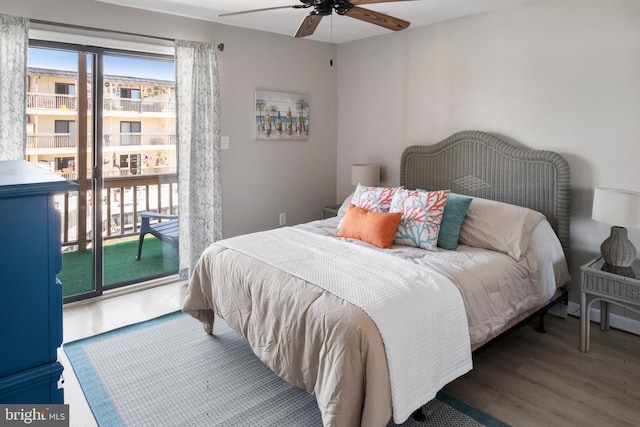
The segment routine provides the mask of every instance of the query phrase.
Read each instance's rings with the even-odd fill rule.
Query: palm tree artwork
[[[255,140],[304,140],[308,139],[309,133],[309,97],[305,95],[290,93],[255,90]]]

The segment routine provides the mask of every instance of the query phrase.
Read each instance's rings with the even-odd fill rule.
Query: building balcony
[[[49,94],[27,93],[27,112],[30,110],[55,110],[64,111],[69,110],[74,112],[77,108],[77,96],[73,95],[53,94]]]
[[[138,237],[113,239],[104,247],[103,258],[103,286],[105,290],[129,284],[155,279],[178,273],[178,254],[170,245],[159,240],[148,234],[144,242],[142,258],[136,261]],[[90,249],[83,252],[77,251],[63,251],[62,256],[62,269],[57,276],[62,284],[63,296],[67,298],[87,293],[93,291],[92,274],[92,253]]]
[[[117,147],[124,146],[128,147],[133,146],[171,146],[175,147],[176,143],[176,134],[158,133],[109,133],[104,135],[104,147]]]
[[[92,206],[96,199],[101,203],[103,220],[102,235],[104,240],[134,236],[139,232],[140,223],[139,212],[149,211],[176,214],[178,210],[177,181],[177,173],[161,173],[157,174],[103,177],[103,185],[102,196],[98,198],[92,197],[92,191],[77,191],[55,197],[55,204],[62,217],[62,247],[78,245],[84,246],[92,240],[91,218],[86,218],[86,225],[79,226],[83,221],[78,216],[78,212],[87,212],[88,216],[92,210]],[[90,188],[87,183],[80,188]],[[73,180],[79,183],[77,179]]]
[[[68,149],[75,149],[77,141],[75,135],[60,133],[40,133],[32,134],[28,133],[26,136],[26,150],[27,154],[33,154],[37,151],[58,150],[53,152],[64,152]]]
[[[110,133],[104,135],[104,147],[129,147],[136,146],[142,148],[145,146],[150,149],[160,148],[157,146],[167,146],[167,148],[175,148],[176,140],[176,134],[160,133]],[[27,154],[40,154],[68,152],[75,152],[76,142],[76,135],[60,133],[35,133],[33,134],[27,134],[26,143],[26,148]]]
[[[103,103],[103,110],[105,115],[108,115],[108,112],[124,112],[147,113],[166,113],[175,116],[175,103],[167,101],[153,101],[148,98],[143,100],[135,99],[117,98],[119,99],[105,99]]]
[[[167,243],[163,242],[149,234],[145,237],[141,260],[136,260],[138,241],[137,237],[115,239],[110,241],[104,248],[103,259],[103,289],[106,290],[131,284],[139,283],[178,273],[178,253]],[[63,298],[83,299],[79,295],[93,291],[92,274],[92,252],[90,249],[83,252],[77,251],[62,252],[62,269],[57,276],[62,284]]]
[[[164,117],[175,117],[175,103],[167,100],[157,100],[154,98],[136,99],[118,98],[112,98],[103,100],[103,115],[108,116],[134,113],[144,115]],[[27,93],[27,114],[72,114],[77,111],[78,100],[76,95],[49,94],[35,93]],[[89,98],[88,103],[89,116],[92,108],[92,98]]]
[[[134,260],[137,253],[137,241],[141,224],[140,212],[149,211],[178,214],[177,177],[175,173],[164,174],[111,177],[104,177],[101,197],[92,197],[93,192],[81,190],[54,196],[54,203],[61,216],[61,239],[63,250],[63,269],[60,275],[62,281],[65,297],[90,290],[91,284],[91,250],[94,241],[93,218],[94,204],[98,203],[101,216],[100,232],[105,250],[105,286],[112,286],[131,283],[161,275],[174,274],[177,270],[177,255],[172,247],[161,242],[154,242],[152,237],[148,235],[143,248],[143,255],[140,261]],[[116,263],[111,272],[106,269],[112,262]],[[163,264],[162,268],[152,267],[158,263]],[[86,212],[86,217],[79,216],[79,212]],[[79,188],[89,188],[87,183]]]

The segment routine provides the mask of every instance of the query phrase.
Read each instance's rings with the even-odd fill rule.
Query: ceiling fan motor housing
[[[300,0],[304,5],[311,6],[315,9],[311,13],[315,15],[324,16],[331,15],[334,9],[338,15],[344,15],[349,10],[354,7],[349,1],[345,0]]]

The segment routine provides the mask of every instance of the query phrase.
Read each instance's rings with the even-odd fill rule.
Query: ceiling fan
[[[290,8],[296,9],[313,8],[305,18],[296,32],[295,37],[298,38],[309,36],[313,34],[323,17],[331,15],[334,11],[339,15],[343,15],[377,25],[395,31],[403,30],[409,26],[410,22],[375,11],[363,8],[358,6],[364,4],[381,3],[399,1],[413,1],[411,0],[299,0],[301,4],[266,8],[221,14],[218,17],[228,16],[272,10]]]

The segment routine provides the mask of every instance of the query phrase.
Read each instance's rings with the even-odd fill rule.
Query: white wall
[[[531,148],[557,151],[569,161],[572,175],[571,269],[574,278],[571,299],[578,301],[579,266],[598,253],[600,243],[609,235],[609,226],[590,220],[593,187],[597,186],[614,187],[640,191],[640,43],[640,3],[636,0],[540,0],[532,3],[338,46],[338,198],[345,197],[354,188],[350,183],[350,164],[357,162],[377,162],[384,166],[384,184],[399,184],[399,161],[402,150],[409,145],[435,143],[460,130],[482,130]],[[629,230],[632,241],[640,249],[640,230]]]
[[[35,19],[170,38],[225,43],[224,51],[217,54],[220,71],[222,121],[221,134],[230,137],[230,150],[222,152],[223,232],[225,237],[276,227],[279,213],[286,212],[288,225],[320,218],[323,206],[335,203],[336,179],[336,68],[328,65],[335,48],[329,44],[243,29],[197,20],[166,15],[86,0],[60,0],[53,2],[46,0],[0,0],[0,12]],[[308,94],[310,98],[310,138],[304,142],[290,142],[278,141],[260,142],[253,140],[254,91],[258,88],[270,90]]]

